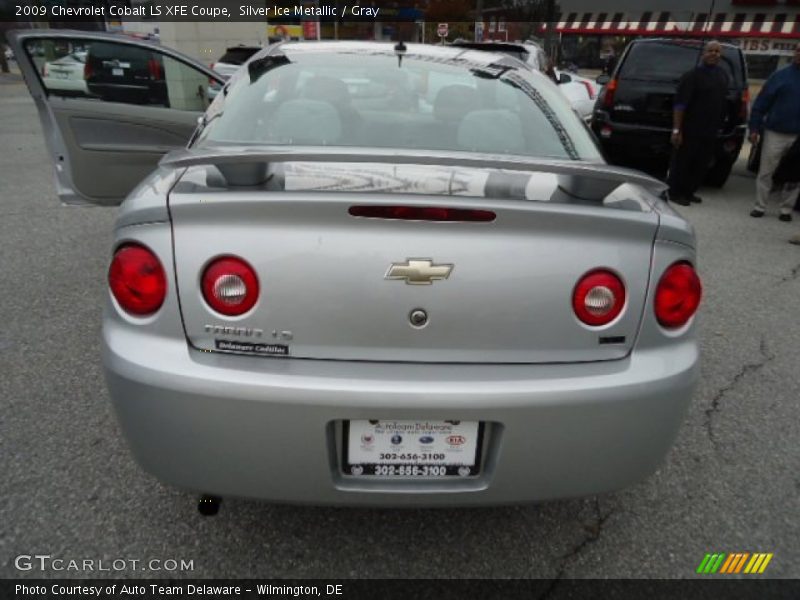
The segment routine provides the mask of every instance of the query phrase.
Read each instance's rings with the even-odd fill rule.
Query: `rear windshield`
[[[699,64],[702,53],[702,46],[698,45],[658,43],[638,43],[632,46],[621,68],[619,75],[619,79],[632,79],[677,82],[682,75]],[[723,45],[723,54],[719,64],[727,72],[732,88],[739,89],[743,86],[744,78],[739,51]]]
[[[219,62],[236,65],[240,65],[244,63],[254,54],[260,50],[260,48],[254,48],[244,47],[242,48],[229,48],[219,60]]]
[[[200,143],[212,142],[348,146],[467,151],[577,160],[599,160],[599,153],[585,127],[556,88],[542,76],[523,69],[473,63],[465,58],[415,55],[410,51],[400,58],[393,53],[294,51],[286,47],[286,54],[257,60],[235,77],[226,96],[219,95],[207,114],[209,124],[200,136]]]

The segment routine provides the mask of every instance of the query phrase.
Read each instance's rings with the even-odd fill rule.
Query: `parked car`
[[[578,74],[555,69],[555,72],[559,88],[582,119],[588,123],[592,117],[595,103],[599,92],[603,87],[589,78],[578,75]]]
[[[169,101],[161,54],[156,51],[139,47],[121,48],[115,44],[97,42],[92,44],[87,54],[85,69],[85,79],[89,93],[108,101],[169,106]]]
[[[126,195],[114,229],[102,332],[102,358],[113,408],[135,457],[145,470],[172,485],[206,494],[200,506],[211,513],[222,496],[265,498],[273,501],[358,505],[485,505],[594,494],[628,485],[651,473],[662,462],[682,422],[699,373],[695,318],[701,294],[692,227],[664,201],[664,184],[641,173],[607,165],[588,130],[547,78],[505,55],[436,46],[359,42],[287,42],[263,49],[233,76],[188,138],[135,187],[105,171],[90,154],[77,161],[58,141],[75,135],[59,104],[42,95],[30,61],[20,63],[38,105],[62,197],[70,190],[92,203]],[[140,144],[160,134],[150,126],[156,119],[163,129],[182,118],[179,110],[78,98],[68,107],[73,121],[124,119]],[[81,168],[109,183],[105,198],[85,194]],[[34,30],[10,34],[15,49],[38,37],[68,34]],[[141,153],[120,146],[116,165],[138,160]]]
[[[552,74],[552,78],[579,116],[588,123],[591,118],[598,91],[598,85],[590,79],[554,68]],[[531,42],[519,43],[493,42],[479,42],[457,41],[452,44],[453,46],[506,54],[513,56],[528,65],[531,69],[541,73],[547,73],[549,65],[549,59],[545,51],[537,44]]]
[[[633,42],[626,48],[611,77],[600,75],[598,82],[607,83],[597,100],[591,126],[611,162],[615,164],[642,168],[659,177],[664,177],[669,165],[671,150],[670,138],[674,98],[680,77],[699,63],[704,42],[697,40],[662,39],[641,39]],[[728,44],[722,44],[723,52],[720,65],[729,75],[728,108],[717,139],[713,162],[706,177],[706,184],[719,187],[724,185],[739,154],[745,137],[749,95],[746,66],[741,48]]]
[[[42,68],[42,75],[45,85],[52,91],[58,92],[61,96],[73,94],[84,95],[88,93],[84,75],[87,52],[83,51],[76,51],[49,62],[45,62]]]
[[[253,46],[240,45],[228,48],[220,59],[211,65],[212,70],[219,74],[223,80],[227,80],[253,55],[262,49],[260,46]],[[222,85],[212,80],[210,80],[208,90],[208,98],[213,99],[221,91]]]

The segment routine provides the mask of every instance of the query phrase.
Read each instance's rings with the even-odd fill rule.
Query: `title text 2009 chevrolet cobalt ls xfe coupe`
[[[284,43],[260,51],[230,79],[208,108],[205,91],[213,72],[165,48],[107,35],[48,31],[11,35],[49,135],[62,199],[106,204],[129,192],[117,220],[101,350],[114,409],[134,455],[143,468],[169,484],[210,494],[329,504],[462,505],[512,503],[595,493],[625,486],[653,472],[669,449],[689,402],[699,367],[694,317],[700,298],[692,228],[661,199],[662,184],[642,174],[605,165],[588,132],[553,83],[504,55],[455,48],[369,43]],[[161,78],[159,95],[132,94],[127,102],[122,88],[109,96],[62,97],[44,87],[25,45],[61,42],[78,38],[91,59],[93,44],[102,44],[109,85],[142,77]],[[133,63],[153,67],[124,76]],[[115,43],[125,60],[108,58]]]

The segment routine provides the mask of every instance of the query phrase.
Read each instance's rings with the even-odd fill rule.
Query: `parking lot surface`
[[[139,470],[130,455],[111,411],[99,362],[100,320],[115,209],[63,207],[56,200],[52,172],[34,106],[19,78],[5,77],[0,84],[0,273],[0,456],[0,577],[381,577],[691,577],[707,552],[774,552],[765,577],[800,577],[800,343],[800,247],[786,243],[790,235],[800,233],[800,214],[792,224],[778,222],[776,209],[762,220],[748,218],[755,182],[743,169],[743,156],[724,190],[701,189],[704,203],[680,209],[696,226],[699,242],[699,268],[706,289],[701,313],[702,379],[675,445],[658,473],[631,488],[601,496],[522,506],[474,509],[402,510],[282,506],[228,498],[214,519],[198,515],[195,495],[165,487]],[[17,569],[15,558],[43,553],[67,560],[128,561],[124,569],[101,572]],[[168,570],[156,568],[169,560],[191,562],[191,568]]]

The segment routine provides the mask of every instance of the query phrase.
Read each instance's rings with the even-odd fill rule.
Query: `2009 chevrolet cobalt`
[[[551,82],[508,56],[448,47],[360,43],[284,43],[260,51],[230,79],[208,108],[206,90],[212,72],[169,49],[102,34],[45,31],[13,34],[11,39],[40,110],[56,165],[59,194],[67,202],[111,203],[128,192],[117,221],[103,329],[103,358],[111,399],[133,453],[143,468],[169,484],[213,495],[328,504],[461,505],[512,503],[596,493],[629,485],[655,470],[672,443],[689,403],[699,366],[694,317],[701,297],[692,228],[663,200],[663,184],[637,172],[605,165],[589,133]],[[128,59],[108,62],[109,73],[144,63],[164,94],[102,97],[60,96],[42,84],[30,46],[101,45],[106,56],[116,43]]]

